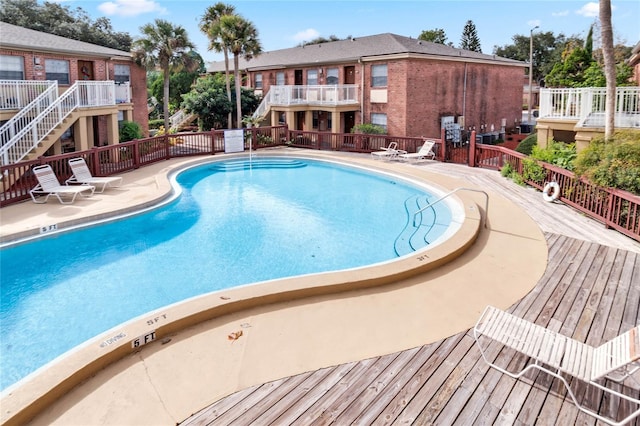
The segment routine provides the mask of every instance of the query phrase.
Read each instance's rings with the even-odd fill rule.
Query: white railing
[[[262,102],[254,114],[255,117],[262,116],[266,113],[268,107],[273,106],[308,105],[323,106],[333,106],[349,104],[358,104],[358,85],[273,85],[265,96]]]
[[[76,81],[73,85],[51,103],[36,117],[19,130],[12,138],[0,147],[0,164],[5,165],[21,161],[32,150],[67,117],[77,108],[82,107],[110,106],[115,105],[115,86],[113,81]]]
[[[175,131],[179,130],[181,126],[185,125],[192,121],[196,118],[196,115],[191,113],[186,113],[183,109],[179,110],[169,118],[170,127],[170,131]]]
[[[58,90],[57,81],[56,81],[30,103],[20,110],[17,114],[12,117],[4,124],[0,128],[0,146],[4,146],[22,129],[26,126],[58,98]]]
[[[539,119],[578,120],[578,127],[604,127],[605,115],[606,88],[597,88],[586,88],[540,89],[540,108]],[[635,127],[640,127],[640,87],[617,87],[616,95],[615,125],[622,128]]]
[[[41,94],[51,88],[51,86],[57,86],[57,81],[8,80],[0,80],[0,110],[4,110],[21,109],[25,107],[29,104]]]

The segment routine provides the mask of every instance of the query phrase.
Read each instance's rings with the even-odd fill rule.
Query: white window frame
[[[388,73],[387,64],[379,64],[377,65],[371,65],[371,87],[386,87],[387,85]]]
[[[23,56],[7,55],[0,55],[0,80],[25,80],[25,73],[24,58]]]
[[[318,85],[318,70],[316,69],[308,69],[307,72],[307,85],[311,86],[312,85]]]
[[[387,122],[387,114],[381,113],[371,113],[371,124],[373,124],[382,127],[387,131],[388,131]]]
[[[69,60],[49,59],[45,59],[45,68],[46,80],[57,80],[58,84],[65,85],[69,85],[70,83]],[[62,77],[66,75],[66,78]]]
[[[114,79],[115,83],[123,83],[131,81],[131,75],[130,73],[131,69],[129,65],[119,64],[114,64]]]
[[[262,89],[263,87],[263,77],[261,73],[256,73],[254,79],[254,84],[255,84],[254,88],[257,89]]]
[[[276,75],[276,85],[285,85],[285,73],[283,72],[277,72]]]
[[[328,68],[326,71],[326,84],[331,85],[335,85],[339,84],[339,69],[337,68]]]

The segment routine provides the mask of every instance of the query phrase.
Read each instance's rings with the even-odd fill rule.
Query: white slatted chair
[[[383,147],[378,151],[371,151],[371,155],[373,159],[381,159],[390,160],[394,159],[398,157],[398,155],[406,153],[406,151],[397,149],[397,142],[390,142],[387,147]]]
[[[122,177],[117,177],[113,176],[109,177],[94,177],[91,173],[85,161],[82,157],[69,159],[68,163],[72,170],[73,174],[70,178],[65,181],[67,185],[75,183],[85,185],[91,185],[96,187],[96,193],[102,193],[109,186],[119,186],[122,182]]]
[[[72,204],[75,200],[78,194],[89,198],[95,192],[95,187],[90,185],[74,186],[65,186],[61,185],[57,177],[49,165],[41,165],[33,168],[32,170],[38,181],[38,185],[29,192],[32,199],[35,203],[46,203],[50,196],[55,196],[61,204]],[[71,196],[70,201],[65,201],[63,196]],[[44,195],[44,199],[40,198]]]
[[[433,150],[435,144],[435,140],[425,140],[424,144],[421,147],[416,153],[404,153],[399,155],[399,160],[415,160],[416,163],[421,160],[430,159],[435,159],[435,154]]]
[[[517,379],[531,369],[539,369],[561,380],[578,409],[610,425],[624,425],[640,415],[640,400],[623,394],[605,386],[605,378],[620,382],[640,369],[640,325],[633,328],[596,348],[547,329],[494,307],[488,306],[473,329],[474,338],[483,358],[488,365],[505,374]],[[579,403],[569,383],[562,374],[576,378],[603,391],[627,400],[636,405],[638,408],[621,421],[605,417]],[[487,358],[485,349],[480,342],[482,338],[495,341],[530,357],[532,362],[519,372],[514,373],[498,366]]]

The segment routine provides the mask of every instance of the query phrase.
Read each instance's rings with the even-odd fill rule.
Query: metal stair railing
[[[169,118],[170,128],[170,132],[174,131],[178,131],[182,126],[192,121],[196,118],[196,114],[187,113],[181,109],[178,111]]]
[[[49,105],[36,117],[10,139],[7,143],[0,147],[0,165],[7,165],[21,161],[76,109],[80,107],[115,105],[115,85],[113,81],[76,81],[72,86]]]
[[[413,220],[414,228],[416,225],[416,216],[436,204],[442,201],[457,192],[463,190],[467,191],[483,193],[485,196],[485,213],[483,219],[483,227],[487,228],[486,225],[488,214],[488,204],[489,198],[488,193],[482,190],[475,189],[462,187],[458,187],[433,202],[422,208],[415,213],[414,212]]]
[[[49,105],[54,102],[58,95],[58,88],[57,81],[49,81],[49,86],[28,104],[12,117],[4,124],[0,128],[0,146],[4,146],[23,128],[43,111]]]

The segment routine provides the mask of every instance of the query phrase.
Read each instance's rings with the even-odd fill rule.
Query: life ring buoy
[[[542,192],[543,199],[548,202],[552,202],[559,198],[560,192],[560,188],[558,182],[547,182]]]

